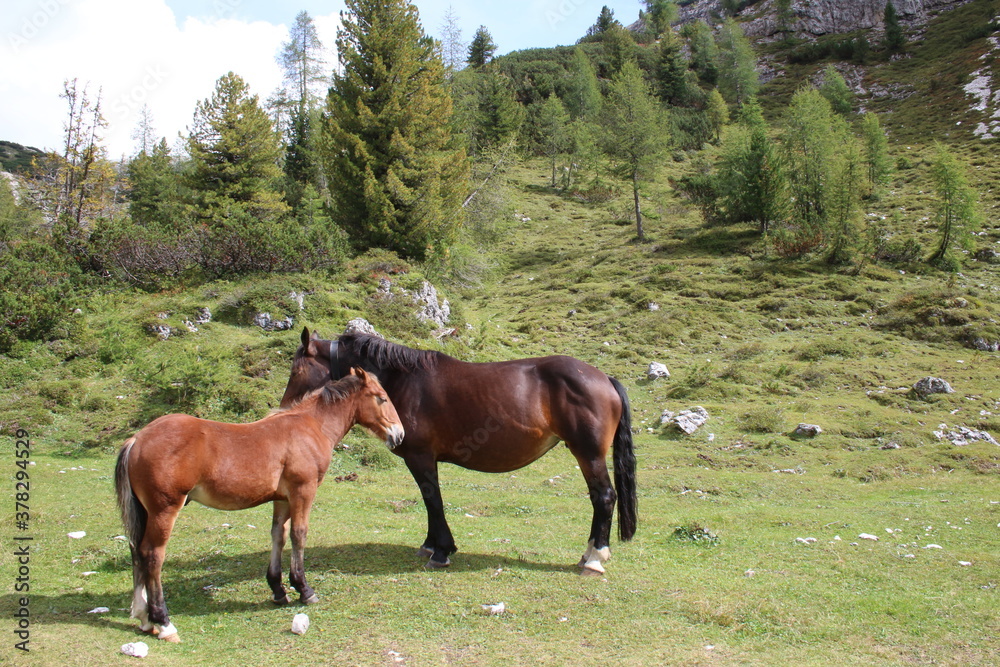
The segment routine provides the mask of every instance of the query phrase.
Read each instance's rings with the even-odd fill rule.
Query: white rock
[[[143,642],[133,642],[122,645],[121,650],[122,653],[129,656],[143,658],[147,656],[149,652],[149,648],[147,644]]]
[[[797,543],[807,544],[811,544],[817,542],[817,539],[813,537],[799,537],[795,539]]]
[[[295,634],[300,635],[304,635],[308,629],[310,624],[309,617],[303,613],[298,613],[293,618],[291,627],[291,631]]]
[[[958,561],[959,566],[968,567],[972,565],[972,562],[966,561]]]
[[[859,534],[858,538],[861,539],[869,540],[874,541],[878,541],[879,539],[877,536],[865,533],[861,533],[863,534]]]
[[[652,362],[648,365],[647,372],[647,377],[649,380],[653,380],[661,378],[670,378],[670,373],[666,366],[659,362]]]
[[[103,607],[97,607],[87,612],[87,613],[91,614],[110,613],[110,608],[101,606]]]
[[[943,549],[943,547],[939,545],[935,544],[929,544],[923,547],[925,549]]]
[[[76,539],[80,539],[86,536],[86,531],[74,531],[76,532],[71,532],[67,534],[69,538]]]
[[[500,615],[505,613],[506,609],[504,601],[496,604],[485,604],[481,605],[483,611],[489,615]]]

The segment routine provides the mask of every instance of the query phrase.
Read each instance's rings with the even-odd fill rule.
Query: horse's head
[[[349,374],[358,377],[363,383],[357,399],[357,412],[356,419],[358,423],[367,428],[384,440],[389,448],[393,449],[401,443],[405,434],[399,417],[394,406],[376,376],[359,368],[351,368]]]
[[[304,327],[301,338],[301,343],[296,351],[293,361],[289,380],[280,404],[282,408],[290,407],[311,391],[323,386],[330,380],[340,379],[339,373],[332,370],[331,361],[331,353],[334,342],[321,340],[315,332],[311,334],[308,329]]]

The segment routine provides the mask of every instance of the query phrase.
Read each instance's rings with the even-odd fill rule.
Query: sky
[[[275,59],[299,11],[308,11],[314,20],[332,70],[336,62],[334,45],[343,0],[301,0],[296,4],[259,0],[4,0],[0,20],[0,139],[48,150],[59,150],[68,113],[67,102],[60,98],[65,80],[76,79],[94,100],[100,92],[107,127],[103,143],[113,160],[136,153],[135,132],[143,105],[148,106],[156,134],[175,146],[191,124],[196,103],[211,96],[216,80],[230,71],[240,74],[263,102],[281,83],[281,72]],[[594,23],[603,5],[608,5],[623,24],[634,22],[641,6],[639,0],[510,0],[503,2],[456,0],[416,0],[424,33],[440,38],[448,9],[457,19],[464,42],[469,42],[479,26],[486,26],[498,47],[497,55],[520,49],[573,44]]]

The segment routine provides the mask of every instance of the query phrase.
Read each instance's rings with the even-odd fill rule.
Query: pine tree
[[[729,112],[728,107],[718,90],[714,88],[708,93],[706,100],[706,111],[712,130],[714,136],[714,140],[717,144],[721,136],[721,132],[724,125],[729,122]]]
[[[605,5],[604,5],[594,25],[587,29],[586,37],[601,39],[606,32],[614,26],[622,25],[614,18],[614,12]]]
[[[648,23],[647,29],[653,39],[657,39],[669,31],[671,27],[678,19],[679,11],[675,0],[644,0],[647,10],[646,15]]]
[[[480,26],[476,33],[469,47],[468,52],[467,63],[474,68],[480,68],[486,65],[492,58],[498,47],[493,41],[492,37],[485,26]]]
[[[718,80],[719,64],[719,50],[710,27],[704,21],[700,20],[684,26],[684,31],[688,38],[691,50],[691,68],[697,73],[700,80],[704,83],[715,86]]]
[[[689,96],[687,74],[689,68],[683,53],[680,38],[669,28],[663,34],[659,47],[659,55],[656,73],[660,98],[666,103],[677,106],[685,104]]]
[[[270,119],[241,77],[231,72],[219,79],[212,97],[197,104],[187,144],[191,162],[185,181],[193,194],[189,214],[206,228],[207,234],[202,250],[203,267],[212,275],[274,270],[288,267],[290,259],[296,254],[294,230],[284,224],[289,210],[280,193],[282,145]]]
[[[905,47],[905,37],[898,20],[897,12],[891,0],[886,2],[883,15],[884,31],[883,46],[891,53],[899,52]]]
[[[793,16],[791,5],[793,0],[777,0],[775,5],[777,22],[777,32],[783,36],[782,39],[783,42],[787,41],[792,33],[791,24]]]
[[[931,170],[937,196],[936,215],[940,232],[940,241],[936,250],[929,259],[931,263],[948,270],[959,270],[962,265],[952,252],[955,245],[968,249],[971,243],[971,233],[977,230],[982,224],[982,215],[979,209],[977,193],[969,184],[966,169],[953,154],[941,143],[937,141],[935,158]]]
[[[888,140],[881,126],[877,115],[868,111],[862,118],[861,132],[863,145],[863,151],[866,169],[869,196],[877,199],[889,181],[892,170],[892,165],[888,150]]]
[[[173,166],[173,161],[165,137],[159,143],[153,146],[149,152],[143,150],[127,164],[129,216],[137,225],[165,230],[180,231],[184,224],[184,217],[181,207],[181,199],[179,176]]]
[[[456,114],[461,114],[468,140],[468,152],[476,158],[511,140],[519,131],[524,119],[524,108],[516,101],[513,88],[508,77],[491,69],[463,71],[456,79],[453,90],[461,95],[457,104]]]
[[[464,150],[454,148],[451,132],[452,103],[444,82],[444,69],[434,40],[423,34],[416,7],[405,0],[348,0],[337,42],[342,72],[335,75],[327,102],[322,134],[321,156],[334,204],[333,215],[359,248],[391,248],[410,258],[423,259],[431,249],[447,245],[461,223],[461,204],[469,173]]]
[[[640,183],[651,175],[666,150],[668,143],[666,115],[650,91],[637,64],[633,61],[627,61],[619,73],[612,79],[604,109],[603,150],[613,163],[618,175],[631,181],[632,185],[637,234],[640,241],[645,240],[640,201]]]
[[[829,101],[832,108],[836,113],[846,116],[852,113],[854,96],[843,77],[833,65],[828,65],[824,71],[822,84],[819,88],[820,93]]]
[[[615,23],[603,33],[602,44],[609,62],[611,75],[621,72],[627,62],[636,63],[637,47],[630,31],[619,24]]]

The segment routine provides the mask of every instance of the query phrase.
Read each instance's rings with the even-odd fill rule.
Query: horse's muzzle
[[[386,445],[390,450],[394,449],[401,444],[404,438],[405,434],[403,427],[396,423],[387,430]]]

